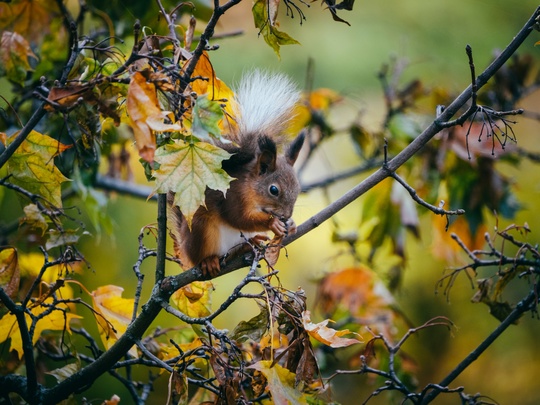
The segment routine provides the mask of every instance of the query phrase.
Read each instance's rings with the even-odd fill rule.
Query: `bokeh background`
[[[303,87],[309,58],[314,62],[314,87],[328,87],[347,97],[343,113],[330,117],[336,125],[351,119],[350,115],[362,109],[367,125],[377,127],[383,118],[384,104],[377,73],[382,65],[394,57],[407,59],[410,63],[402,79],[420,78],[427,87],[441,85],[457,93],[469,84],[469,71],[465,50],[467,43],[472,46],[478,74],[485,68],[496,52],[506,46],[539,4],[532,0],[469,0],[409,1],[389,0],[382,2],[357,0],[353,11],[339,13],[351,26],[333,21],[329,12],[318,2],[300,5],[307,18],[302,23],[297,13],[291,20],[281,9],[281,28],[302,44],[281,47],[281,60],[258,36],[252,20],[250,2],[244,2],[226,13],[216,33],[243,30],[243,36],[215,40],[221,48],[210,55],[217,75],[227,83],[234,83],[244,71],[253,67],[263,67],[288,73]],[[460,263],[449,263],[432,258],[432,214],[423,212],[420,241],[409,237],[407,244],[407,263],[402,286],[396,295],[397,305],[416,326],[436,316],[447,316],[457,327],[450,332],[442,328],[429,329],[411,339],[404,349],[416,362],[419,385],[440,381],[498,325],[498,321],[489,315],[487,307],[469,302],[474,292],[466,278],[458,278],[449,301],[434,288],[446,268]],[[538,375],[540,371],[539,321],[528,316],[507,331],[471,366],[452,385],[463,385],[469,393],[481,392],[503,404],[539,404]],[[137,258],[137,238],[142,227],[156,221],[156,207],[154,202],[113,194],[107,211],[115,223],[112,235],[102,234],[98,241],[89,237],[81,248],[92,267],[84,276],[84,282],[90,291],[100,285],[111,283],[125,287],[125,296],[131,296],[137,286],[132,267]],[[288,258],[282,257],[278,265],[282,284],[289,289],[304,288],[311,308],[316,300],[315,280],[336,267],[332,259],[341,246],[331,244],[331,225],[326,223],[288,247]],[[514,190],[523,208],[514,220],[499,220],[500,229],[513,222],[520,224],[527,222],[532,230],[528,240],[533,244],[540,240],[540,172],[537,166],[525,161],[516,167],[503,166],[504,174],[515,181]],[[325,147],[304,180],[330,175],[355,165],[356,157],[347,136],[341,136]],[[337,401],[347,405],[360,403],[377,386],[361,375],[335,378],[333,390]],[[540,123],[521,117],[514,128],[520,146],[539,151]],[[326,205],[326,199],[319,190],[300,196],[295,213],[296,222],[301,223]],[[115,392],[129,404],[129,396],[120,384],[104,376],[85,395],[88,399],[109,397]],[[216,326],[228,329],[256,314],[256,309],[238,304],[217,319]],[[240,271],[215,280],[214,304],[219,305],[230,293],[245,272]],[[345,229],[360,217],[360,205],[353,204],[337,215],[336,219]],[[337,198],[360,181],[361,175],[336,184],[329,189],[331,199]],[[533,47],[540,36],[534,32],[519,52],[533,54],[536,60],[540,60],[540,47]],[[540,112],[540,95],[532,94],[521,107]],[[151,289],[152,259],[142,266],[146,277],[145,294]],[[134,156],[133,165],[137,182],[147,184]],[[441,396],[436,404],[458,404],[457,396]],[[522,297],[523,291],[507,291],[507,299],[514,302]],[[154,326],[169,326],[172,318],[160,316]],[[391,403],[389,397],[383,395],[372,401],[377,404]],[[156,389],[166,395],[166,381]],[[179,269],[169,264],[168,272],[173,275]],[[128,3],[125,11],[137,16]],[[495,224],[495,218],[490,218],[490,231]]]
[[[465,50],[467,43],[472,46],[478,73],[486,66],[497,51],[503,49],[533,12],[538,3],[530,0],[500,0],[408,1],[388,0],[384,2],[356,1],[354,11],[339,13],[351,26],[333,21],[318,1],[302,7],[307,19],[301,24],[297,14],[292,20],[281,10],[281,28],[302,44],[281,47],[281,61],[256,33],[248,2],[228,11],[217,33],[243,30],[243,36],[216,40],[221,48],[210,56],[217,74],[226,83],[234,83],[247,68],[262,67],[289,73],[301,86],[305,84],[308,58],[314,61],[314,88],[328,87],[347,97],[348,114],[361,109],[369,125],[378,126],[384,114],[383,98],[377,74],[382,64],[396,57],[410,61],[402,79],[420,78],[427,86],[441,85],[457,93],[469,85],[469,71]],[[408,260],[402,286],[396,296],[400,308],[416,326],[436,316],[447,316],[457,327],[451,332],[442,328],[429,329],[411,340],[403,349],[418,363],[417,376],[420,386],[439,381],[488,335],[499,323],[489,315],[487,307],[469,302],[474,292],[465,278],[458,278],[449,301],[434,288],[447,267],[457,265],[432,258],[432,213],[423,213],[421,240],[408,239]],[[455,381],[453,386],[463,385],[469,393],[481,392],[503,404],[540,404],[537,378],[540,367],[538,344],[540,322],[528,316],[517,326],[513,326]],[[95,271],[86,277],[88,287],[109,282],[110,274],[115,274],[115,282],[125,287],[127,296],[134,290],[135,280],[131,268],[136,259],[136,238],[142,226],[156,221],[154,203],[116,195],[110,205],[110,214],[116,224],[113,237],[103,236],[99,245],[88,243],[84,250]],[[332,258],[340,247],[331,243],[331,226],[327,222],[288,248],[288,259],[282,258],[278,266],[283,286],[293,290],[300,286],[307,292],[309,306],[313,306],[316,299],[315,280],[334,268]],[[516,181],[515,191],[524,208],[513,221],[519,224],[527,221],[533,231],[528,241],[540,241],[540,217],[536,215],[540,199],[540,176],[538,166],[525,162],[516,167],[504,167],[504,173]],[[320,154],[318,164],[305,178],[331,175],[354,165],[356,157],[344,135]],[[375,388],[371,380],[358,376],[343,376],[335,379],[333,390],[337,400],[346,405],[357,404]],[[327,204],[320,191],[314,191],[300,197],[295,214],[296,221],[300,224]],[[520,145],[538,151],[539,123],[528,119],[520,119],[515,129]],[[232,329],[238,322],[256,314],[256,308],[246,308],[245,303],[240,303],[217,319],[217,327]],[[213,300],[216,306],[227,297],[244,273],[240,271],[216,280]],[[360,212],[359,204],[353,204],[335,217],[343,225],[356,223]],[[360,175],[330,187],[330,197],[334,199],[363,179]],[[520,52],[532,53],[538,59],[540,49],[533,46],[539,35],[532,35]],[[532,94],[522,107],[540,112],[540,96]],[[457,396],[441,396],[435,403],[453,404],[458,402]],[[351,118],[345,113],[331,118],[336,125]],[[390,397],[382,395],[372,403],[389,404]],[[99,383],[92,388],[99,398],[104,394]],[[508,300],[519,300],[523,291],[516,291]],[[147,279],[151,279],[151,260],[146,265]],[[171,320],[163,316],[157,323],[167,324]],[[500,227],[513,222],[500,219]],[[173,266],[168,267],[170,274],[179,271]],[[489,230],[496,224],[492,217]],[[141,173],[137,177],[144,183]]]

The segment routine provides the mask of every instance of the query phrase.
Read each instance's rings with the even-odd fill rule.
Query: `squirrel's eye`
[[[269,191],[272,195],[277,196],[279,195],[279,190],[277,186],[273,185],[272,184],[269,188]]]

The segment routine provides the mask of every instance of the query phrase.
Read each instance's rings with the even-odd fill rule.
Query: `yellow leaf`
[[[177,124],[166,124],[163,120],[173,118],[170,112],[161,110],[157,97],[155,84],[147,81],[143,74],[136,72],[132,76],[130,82],[127,99],[127,110],[131,120],[135,139],[139,154],[142,158],[148,162],[153,162],[156,144],[154,131],[163,132],[170,132],[181,131],[181,126]]]
[[[19,290],[20,275],[20,271],[18,263],[18,257],[17,250],[12,247],[2,247],[0,251],[0,288],[2,288],[9,297],[14,298],[17,294]]]
[[[210,308],[211,302],[210,295],[210,291],[213,290],[213,286],[211,282],[207,281],[202,281],[200,282],[196,281],[176,291],[171,297],[172,302],[185,314],[190,317],[205,317],[211,313]]]
[[[221,168],[221,162],[231,156],[228,152],[211,144],[203,142],[189,143],[182,141],[176,141],[172,144],[167,144],[156,151],[155,160],[161,165],[153,174],[156,180],[156,187],[155,192],[164,193],[171,191],[175,193],[174,203],[179,207],[190,226],[192,218],[199,206],[204,205],[205,192],[207,187],[225,193],[233,179]]]
[[[260,361],[248,367],[259,371],[264,375],[268,383],[268,389],[270,392],[272,399],[272,403],[278,405],[301,404],[308,404],[307,400],[304,394],[294,388],[295,382],[295,374],[278,364],[272,365],[272,361],[269,360],[265,361]]]
[[[123,291],[122,287],[110,285],[100,287],[91,293],[93,302],[93,307],[96,312],[96,319],[102,341],[106,349],[109,349],[125,332],[132,318],[134,305],[134,300],[121,297]],[[136,347],[132,347],[129,352],[131,356],[138,357]]]
[[[361,341],[357,339],[344,338],[340,337],[347,334],[355,333],[348,330],[343,330],[339,331],[326,326],[331,321],[328,319],[316,324],[312,323],[310,317],[310,311],[304,311],[302,314],[302,320],[304,328],[310,336],[324,344],[334,348],[345,347],[355,344],[361,343]]]
[[[66,331],[71,333],[70,326],[71,319],[80,319],[82,317],[70,312],[68,306],[64,304],[57,305],[58,310],[55,310],[39,319],[36,324],[32,338],[32,343],[35,345],[44,330],[59,331]],[[11,343],[10,350],[15,350],[20,359],[23,353],[21,336],[19,332],[19,327],[15,315],[9,313],[0,318],[0,344],[11,337]],[[31,308],[31,311],[34,316],[38,316],[49,309],[53,302],[52,297]],[[30,316],[26,314],[25,318],[29,329],[32,321]]]

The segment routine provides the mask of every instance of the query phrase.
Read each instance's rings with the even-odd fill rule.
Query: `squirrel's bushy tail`
[[[295,114],[295,106],[300,99],[300,94],[294,82],[286,75],[259,70],[254,70],[244,75],[236,89],[235,101],[233,109],[238,127],[238,138],[255,134],[264,134],[275,139],[280,137]]]

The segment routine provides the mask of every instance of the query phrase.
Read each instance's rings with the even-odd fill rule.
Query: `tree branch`
[[[532,288],[528,296],[518,303],[514,309],[494,331],[476,348],[453,370],[444,378],[441,381],[438,386],[443,387],[447,387],[473,362],[505,331],[508,327],[514,323],[526,312],[531,309],[532,305],[538,300],[536,288]],[[421,404],[427,404],[433,401],[442,391],[437,389],[428,393],[421,402]]]
[[[296,233],[287,237],[283,241],[284,247],[318,226],[355,200],[390,175],[389,171],[394,172],[421,149],[442,129],[441,123],[448,122],[471,97],[472,93],[472,85],[469,85],[441,114],[436,120],[432,123],[402,151],[387,163],[387,167],[378,170],[344,195],[299,226]],[[488,81],[516,51],[532,31],[540,14],[540,7],[538,7],[527,22],[504,50],[485,70],[476,80],[476,85],[479,90]]]

